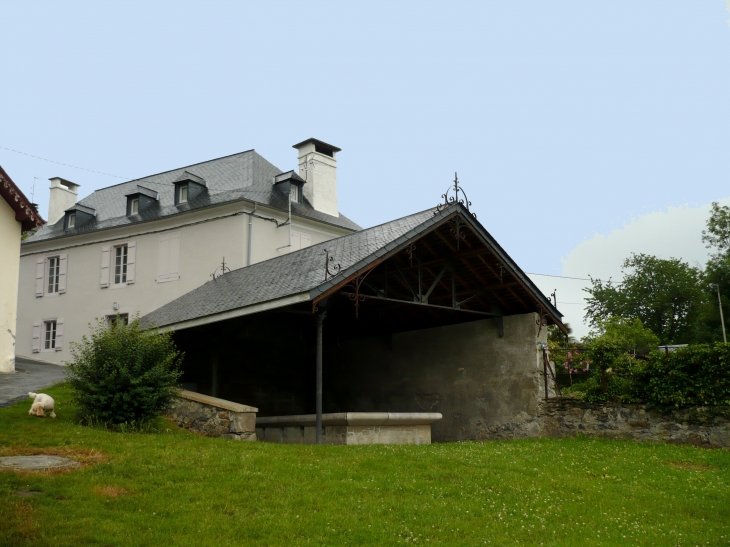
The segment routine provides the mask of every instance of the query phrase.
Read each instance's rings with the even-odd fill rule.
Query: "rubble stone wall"
[[[245,441],[256,441],[255,429],[257,408],[252,407],[184,390],[165,414],[175,421],[180,427],[194,431],[207,436],[221,437]]]
[[[539,419],[542,437],[568,437],[580,434],[590,436],[653,442],[662,442],[680,444],[688,444],[704,447],[717,447],[730,448],[730,419],[716,415],[711,409],[701,407],[677,410],[665,413],[648,409],[643,405],[619,404],[592,405],[578,401],[565,400],[561,401],[555,400],[544,404]]]

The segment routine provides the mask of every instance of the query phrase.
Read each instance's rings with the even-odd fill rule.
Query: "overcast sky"
[[[725,0],[584,2],[578,1],[413,2],[65,2],[4,2],[0,7],[3,24],[0,148],[0,164],[28,195],[36,176],[35,200],[46,214],[49,177],[60,176],[81,184],[81,196],[111,184],[253,148],[284,171],[295,167],[293,144],[312,136],[338,146],[339,210],[366,227],[436,205],[457,170],[479,219],[525,271],[578,277],[616,275],[631,250],[704,261],[700,234],[709,202],[729,198],[730,102],[730,17]],[[546,278],[535,278],[547,293],[558,287],[558,304],[574,325],[583,312],[578,300]],[[110,177],[17,154],[5,148],[120,177]]]

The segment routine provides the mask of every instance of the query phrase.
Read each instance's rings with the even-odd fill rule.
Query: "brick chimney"
[[[293,146],[298,152],[299,175],[307,182],[303,186],[304,197],[311,203],[315,210],[337,217],[339,216],[337,193],[336,170],[336,153],[342,149],[313,138],[311,138]]]
[[[51,183],[50,190],[48,218],[48,224],[54,224],[64,216],[64,211],[74,205],[77,200],[79,185],[71,182],[59,177],[49,179]]]

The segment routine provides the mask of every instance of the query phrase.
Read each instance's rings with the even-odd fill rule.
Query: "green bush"
[[[83,336],[80,343],[71,342],[72,361],[68,365],[68,378],[75,391],[75,401],[79,407],[82,419],[88,423],[119,424],[141,424],[158,415],[168,406],[177,392],[177,382],[181,375],[179,368],[183,354],[177,351],[170,332],[161,334],[153,330],[143,330],[136,319],[127,325],[118,320],[109,327],[105,320],[100,320],[94,325],[90,325],[91,331],[90,337]]]
[[[714,345],[695,345],[682,348],[668,354],[661,352],[652,353],[642,371],[637,375],[635,389],[636,396],[655,406],[662,408],[689,406],[719,406],[730,405],[730,344],[718,343]]]

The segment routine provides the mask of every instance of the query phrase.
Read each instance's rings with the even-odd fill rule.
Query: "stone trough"
[[[378,444],[431,444],[431,425],[443,417],[440,413],[347,412],[326,414],[322,416],[323,429],[322,444],[347,445]],[[305,415],[258,417],[256,421],[256,438],[261,441],[289,444],[316,444],[316,415]]]

